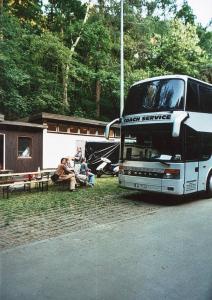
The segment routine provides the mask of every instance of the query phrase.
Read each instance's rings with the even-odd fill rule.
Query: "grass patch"
[[[0,199],[0,216],[3,221],[5,226],[9,225],[10,222],[16,219],[22,219],[30,216],[47,214],[50,210],[54,211],[63,210],[63,213],[70,213],[72,212],[79,213],[89,208],[90,209],[95,208],[98,202],[98,207],[103,207],[107,205],[108,201],[115,204],[120,197],[128,191],[118,188],[118,179],[113,177],[103,177],[96,180],[96,184],[94,188],[79,188],[77,193],[71,193],[67,190],[61,190],[57,187],[53,186],[49,188],[49,191],[42,192],[32,191],[31,193],[27,192],[14,192],[11,194],[9,199]]]

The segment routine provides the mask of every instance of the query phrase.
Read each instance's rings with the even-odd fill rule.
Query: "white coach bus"
[[[121,187],[163,193],[181,195],[202,191],[206,191],[211,197],[212,193],[212,85],[195,79],[188,76],[178,75],[169,75],[152,78],[135,83],[130,89],[125,105],[122,118],[113,121],[107,125],[105,134],[108,139],[109,137],[110,126],[119,120],[121,127],[121,138],[119,183]]]

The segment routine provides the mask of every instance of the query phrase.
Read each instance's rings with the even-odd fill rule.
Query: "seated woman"
[[[94,174],[90,172],[90,170],[87,165],[86,160],[85,158],[82,158],[82,162],[80,168],[80,174],[85,175],[87,176],[88,180],[88,184],[92,187],[94,186],[95,182],[95,176]]]
[[[69,180],[70,182],[70,191],[74,192],[75,190],[76,182],[75,173],[71,170],[67,168],[67,159],[62,157],[61,162],[58,166],[54,174],[58,176],[58,180]]]
[[[68,159],[67,160],[66,167],[68,171],[71,171],[75,173],[75,177],[77,185],[86,185],[87,180],[87,176],[85,175],[83,175],[79,173],[80,166],[80,164],[78,169],[76,168],[74,162],[74,158],[70,156],[66,158]]]

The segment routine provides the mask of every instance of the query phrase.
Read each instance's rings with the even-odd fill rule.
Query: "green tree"
[[[3,37],[0,41],[0,106],[3,113],[11,118],[19,116],[23,116],[27,111],[27,107],[25,95],[25,91],[29,81],[30,80],[29,75],[25,70],[24,66],[25,62],[22,55],[24,48],[26,44],[26,38],[25,31],[22,30],[17,19],[3,12],[0,19],[0,26],[2,30],[2,37]]]
[[[67,108],[61,100],[63,94],[62,83],[62,67],[66,62],[69,56],[69,49],[62,44],[59,38],[48,32],[46,32],[40,36],[34,36],[31,42],[29,49],[29,56],[31,59],[28,66],[30,75],[33,80],[30,84],[30,96],[32,105],[31,106],[31,112],[48,111],[55,112],[68,113]]]
[[[18,19],[21,26],[25,29],[32,33],[39,33],[43,31],[44,30],[45,22],[45,17],[43,14],[43,1],[41,0],[23,0],[25,1],[17,0],[8,0],[3,2],[5,3],[4,7],[7,11]]]
[[[155,36],[154,43],[154,55],[151,60],[151,70],[155,67],[159,72],[166,73],[181,73],[196,77],[200,74],[200,70],[202,66],[207,64],[208,57],[206,53],[199,45],[199,39],[196,31],[196,27],[188,23],[185,25],[179,20],[174,20],[169,22],[170,26],[167,30],[166,35],[160,36]]]
[[[81,57],[81,62],[88,68],[90,76],[87,81],[86,85],[87,87],[87,91],[89,91],[89,86],[93,87],[89,96],[91,103],[95,97],[95,117],[100,119],[100,99],[104,92],[107,87],[106,81],[112,78],[111,69],[111,50],[112,44],[111,40],[110,33],[106,27],[101,19],[96,20],[92,20],[87,25],[84,31],[82,36],[81,45],[79,45],[79,53]]]
[[[176,17],[178,18],[185,24],[189,23],[194,25],[196,17],[193,12],[192,8],[189,5],[187,1],[184,1],[183,5],[182,6],[178,12],[176,13]]]
[[[68,92],[70,69],[73,58],[74,53],[77,46],[81,38],[83,30],[89,16],[91,5],[90,3],[88,4],[84,14],[83,19],[79,28],[79,22],[72,22],[76,19],[81,18],[82,14],[83,8],[85,8],[79,0],[70,1],[66,0],[59,0],[57,1],[50,1],[49,7],[50,9],[50,17],[48,25],[50,29],[58,31],[59,27],[59,33],[61,41],[69,48],[69,54],[67,60],[62,67],[62,75],[63,97],[63,105],[67,110],[69,105]],[[73,28],[76,29],[76,23],[79,30],[73,34]]]
[[[105,120],[119,116],[120,76],[120,3],[115,0],[97,0],[94,5],[88,1],[88,5],[78,0],[49,0],[45,7],[41,0],[31,1],[10,0],[4,1],[0,0],[0,103],[2,112],[11,118],[23,116],[42,111],[71,114]],[[183,6],[177,11],[175,0],[125,0],[124,5],[124,33],[125,93],[132,82],[157,75],[181,73],[191,75],[207,81],[212,81],[212,33],[208,28],[195,23],[195,17],[188,3],[184,1]]]

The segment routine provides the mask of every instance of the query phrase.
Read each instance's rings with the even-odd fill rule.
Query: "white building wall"
[[[104,138],[104,137],[80,135],[63,134],[59,133],[47,132],[46,128],[43,132],[43,168],[56,168],[60,161],[62,157],[73,156],[75,155],[77,146],[78,146],[82,147],[83,157],[85,154],[85,143],[88,142],[105,142],[109,141]],[[110,139],[109,142],[112,142],[119,141],[119,139]]]

